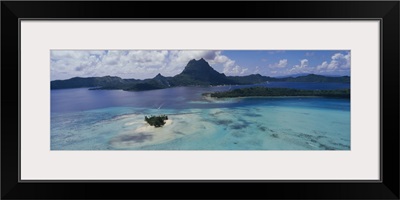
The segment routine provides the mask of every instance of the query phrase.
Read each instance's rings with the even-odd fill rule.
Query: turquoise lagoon
[[[220,91],[249,86],[221,86],[219,87],[181,87],[158,90],[135,92],[130,92],[118,90],[88,90],[88,88],[51,90],[51,150],[350,150],[350,99],[311,97],[242,98],[222,99],[205,99],[201,94],[205,92]],[[284,87],[304,89],[338,89],[349,88],[350,84],[334,83],[268,83],[266,87]],[[144,116],[154,115],[165,114],[170,118],[164,127],[156,128],[147,125],[144,120]]]

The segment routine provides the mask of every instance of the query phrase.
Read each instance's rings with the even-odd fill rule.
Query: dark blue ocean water
[[[88,88],[69,89],[55,90],[51,90],[51,113],[80,111],[104,108],[113,107],[160,108],[173,108],[177,109],[192,108],[204,108],[216,106],[220,107],[222,105],[208,104],[198,104],[196,105],[189,103],[193,101],[198,101],[202,99],[201,93],[220,91],[225,91],[231,89],[250,87],[255,85],[242,85],[238,86],[201,87],[180,87],[165,89],[147,91],[133,92],[128,92],[120,90],[88,90]],[[266,84],[260,84],[255,86],[262,86],[278,88],[311,89],[331,90],[332,89],[346,89],[350,88],[350,84],[342,83],[303,83],[281,82],[273,82]],[[242,105],[232,103],[234,104],[224,104],[224,106],[240,106]],[[279,103],[281,101],[285,101],[285,99],[281,99],[278,101],[272,99],[271,102]],[[256,100],[250,103],[257,103]],[[247,102],[240,102],[245,104]]]
[[[308,97],[245,98],[219,99],[205,99],[201,94],[206,92],[221,91],[250,86],[221,86],[219,87],[183,87],[137,92],[130,92],[118,90],[88,90],[88,88],[51,90],[51,150],[350,150],[350,99]],[[343,89],[350,88],[350,84],[328,83],[287,83],[272,82],[264,85],[268,87],[278,87],[302,89]],[[156,128],[148,126],[143,120],[144,116],[152,114],[167,114],[170,120],[163,128]]]

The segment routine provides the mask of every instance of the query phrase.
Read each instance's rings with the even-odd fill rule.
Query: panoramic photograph
[[[50,93],[51,97],[50,144],[51,150],[326,150],[350,150],[350,104],[351,50],[50,50]]]

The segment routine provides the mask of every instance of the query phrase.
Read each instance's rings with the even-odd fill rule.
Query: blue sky
[[[75,77],[85,77],[104,76],[109,75],[124,78],[131,78],[140,79],[151,78],[160,73],[165,76],[173,76],[180,73],[184,68],[189,60],[203,58],[216,70],[229,76],[242,76],[252,74],[258,74],[275,77],[309,73],[328,75],[350,75],[350,66],[351,54],[349,50],[181,50],[163,50],[159,51],[153,50],[74,50],[51,50],[50,55],[51,80],[60,80]]]

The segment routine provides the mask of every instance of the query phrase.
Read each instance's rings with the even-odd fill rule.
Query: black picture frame
[[[259,198],[264,199],[399,199],[399,65],[399,13],[400,3],[396,1],[280,1],[260,1],[248,2],[236,1],[172,2],[162,1],[158,2],[120,1],[113,2],[103,1],[62,1],[58,2],[48,1],[1,1],[1,83],[2,95],[1,102],[2,106],[1,125],[1,199],[153,199],[202,199],[206,198],[247,199]],[[377,19],[381,20],[381,138],[381,181],[337,181],[333,182],[315,181],[163,181],[121,182],[71,181],[49,182],[19,182],[19,156],[20,108],[19,41],[19,23],[21,18],[28,19],[151,19],[155,18],[184,19],[296,19],[334,19],[338,20],[357,19]],[[156,191],[148,193],[148,188],[165,192]],[[163,11],[156,10],[155,7],[161,7]],[[224,11],[227,7],[229,11]]]

